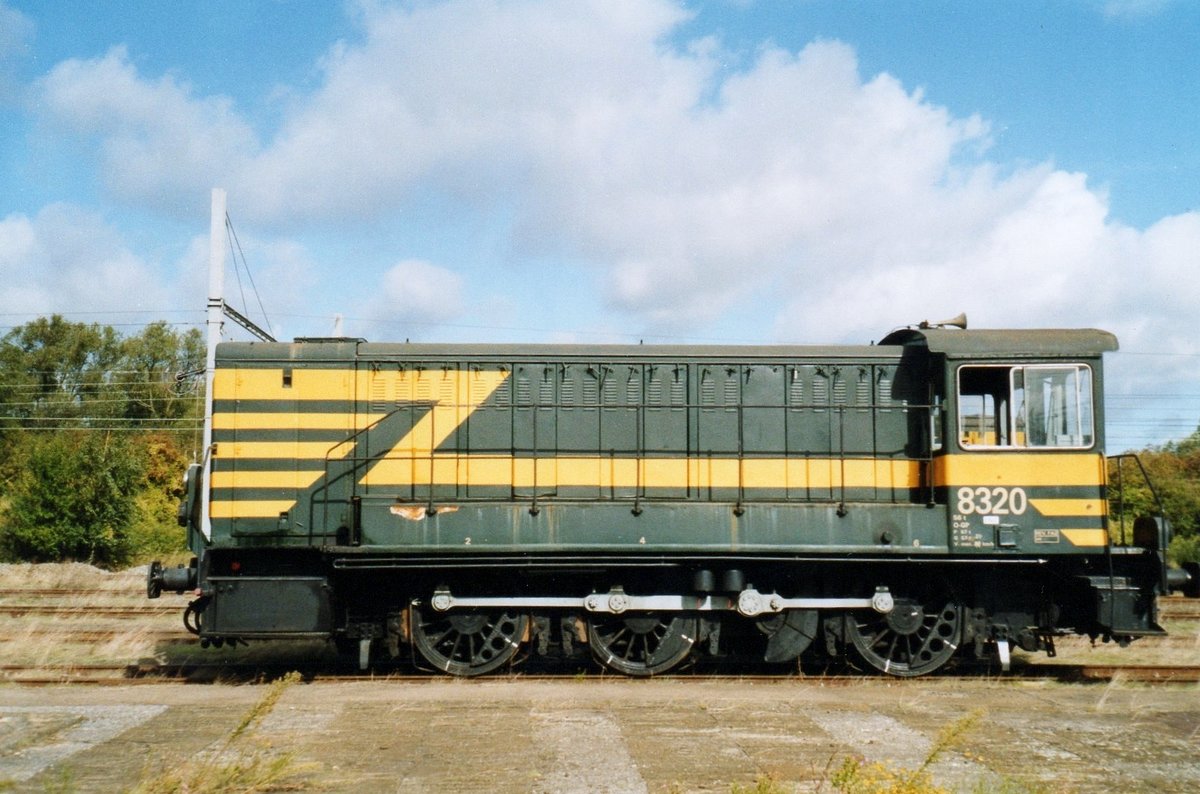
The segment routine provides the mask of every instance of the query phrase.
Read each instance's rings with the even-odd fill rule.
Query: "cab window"
[[[961,445],[970,448],[1087,448],[1094,444],[1094,422],[1090,368],[1083,364],[1014,366],[1006,365],[965,366],[958,369],[958,428]]]

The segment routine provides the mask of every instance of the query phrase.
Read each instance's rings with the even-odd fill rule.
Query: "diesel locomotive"
[[[868,669],[895,676],[927,675],[959,656],[997,658],[1007,669],[1011,647],[1053,653],[1055,637],[1071,633],[1121,642],[1160,633],[1155,596],[1196,582],[1165,562],[1170,529],[1161,516],[1140,517],[1126,534],[1110,526],[1103,430],[1102,355],[1118,347],[1113,335],[1099,330],[966,330],[964,322],[905,327],[863,346],[691,346],[382,344],[342,338],[220,344],[211,381],[211,445],[188,473],[180,518],[196,557],[188,567],[151,566],[147,594],[192,593],[184,619],[204,642],[326,637],[365,664],[390,656],[457,676],[485,674],[533,656],[590,656],[606,668],[635,677],[664,673],[704,654],[793,663],[804,653],[850,657]]]

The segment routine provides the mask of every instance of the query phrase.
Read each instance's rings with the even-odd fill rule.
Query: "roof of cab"
[[[907,328],[894,331],[886,336],[879,344],[892,345],[919,346],[952,359],[965,358],[1044,358],[1097,357],[1103,353],[1118,350],[1118,341],[1112,333],[1095,329],[1071,329],[965,330],[935,327],[931,328]]]

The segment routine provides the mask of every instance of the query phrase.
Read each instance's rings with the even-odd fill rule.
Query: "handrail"
[[[1115,461],[1117,465],[1117,491],[1120,521],[1121,546],[1126,545],[1125,530],[1124,478],[1123,463],[1125,459],[1132,459],[1136,464],[1144,482],[1150,492],[1158,517],[1165,519],[1166,517],[1161,498],[1152,480],[1140,459],[1137,453],[1128,452],[1106,457],[1106,461]]]
[[[1152,497],[1157,513],[1157,517],[1161,520],[1156,521],[1157,536],[1155,553],[1157,554],[1160,577],[1159,592],[1165,594],[1170,592],[1170,583],[1167,553],[1170,537],[1169,526],[1160,496],[1137,453],[1123,453],[1107,458],[1117,462],[1118,480],[1118,494],[1121,505],[1120,519],[1121,525],[1121,546],[1125,545],[1124,523],[1125,519],[1124,501],[1123,462],[1128,457],[1135,462]],[[1107,532],[1105,552],[1109,557],[1109,576],[1111,589],[1113,576],[1111,554],[1111,539]],[[1115,600],[1110,599],[1110,609]]]

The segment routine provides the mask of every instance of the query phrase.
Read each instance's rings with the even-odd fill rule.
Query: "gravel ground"
[[[228,737],[270,687],[170,684],[109,688],[0,686],[0,790],[116,792],[199,758],[226,765],[292,753],[290,786],[316,791],[659,792],[727,792],[769,776],[775,791],[831,791],[830,775],[849,756],[910,770],[921,765],[944,730],[973,714],[978,719],[930,768],[937,783],[956,791],[1195,791],[1200,784],[1200,687],[948,679],[908,681],[867,680],[846,685],[813,679],[757,681],[747,679],[530,681],[515,677],[478,681],[298,683],[285,689],[276,706],[234,741]]]
[[[975,721],[929,768],[936,783],[954,791],[1196,791],[1200,784],[1200,685],[1070,684],[1044,679],[933,678],[910,681],[866,678],[849,684],[815,677],[781,680],[691,678],[643,681],[596,677],[546,681],[504,676],[470,681],[447,679],[296,684],[284,689],[277,704],[232,740],[248,712],[273,690],[267,685],[20,686],[0,683],[0,792],[118,792],[183,769],[218,771],[249,768],[289,755],[289,790],[342,791],[631,792],[727,792],[768,780],[770,792],[832,791],[831,776],[848,757],[898,769],[920,768],[948,727]],[[146,655],[169,661],[222,658],[231,651],[200,651],[193,641],[156,643],[145,629],[178,625],[177,614],[126,622],[129,637],[94,647],[52,647],[31,629],[55,625],[47,618],[8,618],[5,630],[14,637],[25,624],[30,638],[0,642],[0,661],[134,661]],[[75,587],[85,602],[144,604],[142,570],[109,574],[83,565],[0,565],[0,587]],[[1168,626],[1174,636],[1169,642],[1142,641],[1127,649],[1075,640],[1061,643],[1060,663],[1192,664],[1200,651],[1200,622],[1185,618]],[[240,654],[281,653],[270,643],[239,650]]]

